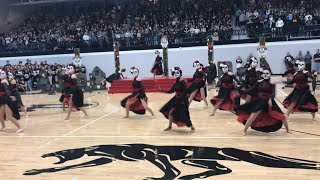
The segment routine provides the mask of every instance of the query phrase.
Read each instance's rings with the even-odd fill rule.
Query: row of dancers
[[[237,121],[244,124],[243,135],[247,135],[247,131],[250,127],[254,130],[264,132],[274,132],[280,130],[284,124],[287,133],[290,133],[288,122],[290,114],[294,112],[302,112],[311,113],[314,120],[315,114],[318,110],[318,104],[312,92],[315,92],[316,79],[305,70],[305,61],[300,61],[297,65],[299,70],[288,77],[294,85],[294,89],[285,99],[282,104],[288,110],[285,115],[275,101],[276,91],[276,85],[271,83],[270,79],[272,74],[270,67],[265,65],[260,68],[257,67],[258,62],[255,58],[249,59],[249,66],[245,73],[244,81],[240,81],[230,70],[228,65],[224,61],[219,65],[223,73],[220,79],[221,84],[217,96],[213,97],[210,101],[214,108],[211,116],[215,115],[217,109],[228,111],[237,115]],[[175,96],[166,103],[159,111],[169,120],[169,124],[165,131],[171,130],[173,123],[180,127],[185,126],[191,128],[191,132],[195,132],[195,128],[190,118],[189,107],[192,101],[204,101],[207,106],[206,74],[205,70],[199,61],[192,63],[196,70],[192,79],[187,80],[193,83],[188,88],[186,81],[182,76],[182,69],[175,67],[171,69],[172,76],[177,78],[170,90],[165,90],[159,87],[159,91],[165,93],[175,93]],[[132,83],[133,89],[132,94],[125,98],[120,103],[122,107],[126,109],[126,114],[125,118],[129,118],[129,111],[139,114],[145,114],[147,109],[154,119],[154,113],[148,105],[148,99],[145,93],[143,83],[139,77],[139,69],[132,67],[130,71],[134,78]],[[309,77],[312,81],[313,87],[311,91],[308,82]],[[241,105],[239,99],[244,99],[245,103]]]
[[[0,88],[0,117],[1,127],[0,131],[4,131],[6,128],[6,121],[10,121],[19,129],[15,132],[20,133],[24,131],[24,130],[18,121],[21,117],[18,109],[22,109],[28,118],[28,114],[26,108],[23,103],[21,97],[20,93],[18,90],[16,82],[15,77],[11,72],[0,71],[0,77],[1,81]],[[77,79],[75,73],[75,69],[74,65],[70,65],[62,71],[63,74],[64,86],[62,89],[62,94],[59,101],[63,104],[63,110],[65,110],[65,106],[68,105],[68,111],[65,120],[69,119],[73,109],[84,112],[84,117],[85,119],[89,116],[84,108],[83,109],[84,103],[84,98],[82,89],[77,85]]]
[[[220,67],[224,75],[220,76],[221,86],[217,96],[213,97],[210,101],[214,108],[211,115],[214,116],[217,109],[232,112],[238,116],[237,120],[245,125],[244,132],[245,135],[249,127],[255,130],[266,132],[273,132],[279,130],[284,125],[288,133],[289,131],[287,120],[292,112],[310,112],[314,120],[318,108],[317,102],[310,89],[308,82],[308,78],[312,78],[313,92],[315,89],[315,78],[305,71],[305,64],[302,60],[297,64],[298,71],[289,76],[295,86],[291,94],[284,100],[283,104],[287,111],[286,116],[279,108],[275,101],[275,85],[270,82],[271,72],[270,67],[266,66],[262,66],[262,71],[257,67],[258,61],[252,58],[249,62],[250,66],[246,71],[245,79],[243,83],[232,73],[226,63],[221,63]],[[186,82],[182,77],[182,70],[178,67],[171,69],[172,75],[176,77],[176,81],[170,90],[165,90],[159,87],[159,91],[165,93],[175,93],[174,97],[159,110],[169,121],[169,125],[165,130],[171,130],[173,122],[179,127],[185,126],[190,127],[192,132],[196,131],[191,121],[189,111],[189,107],[192,101],[204,101],[208,107],[206,84],[206,70],[198,60],[192,64],[196,69],[193,78],[187,81],[193,82],[188,88]],[[5,130],[5,121],[9,120],[18,128],[17,133],[23,132],[23,129],[17,120],[20,120],[19,108],[23,108],[27,117],[26,109],[22,102],[21,97],[17,89],[13,74],[2,71],[0,73],[1,82],[0,89],[0,111],[1,131]],[[68,113],[65,119],[68,120],[73,109],[84,112],[84,118],[88,117],[87,113],[83,107],[83,92],[77,85],[77,81],[73,65],[69,65],[64,71],[64,86],[60,100],[63,104],[63,107],[68,104]],[[145,93],[143,83],[139,77],[139,70],[133,66],[130,71],[134,78],[132,83],[133,89],[132,94],[121,101],[121,106],[127,109],[125,118],[129,118],[129,110],[137,114],[145,114],[146,110],[150,112],[153,118],[155,117],[154,113],[148,105],[148,99]],[[245,99],[245,104],[240,105],[240,98]],[[235,87],[234,80],[237,84]]]

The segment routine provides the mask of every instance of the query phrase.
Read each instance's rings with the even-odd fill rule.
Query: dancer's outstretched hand
[[[269,107],[272,107],[272,100],[270,99],[269,98],[268,103]]]
[[[14,96],[10,96],[10,97],[12,101],[16,101],[16,97]]]

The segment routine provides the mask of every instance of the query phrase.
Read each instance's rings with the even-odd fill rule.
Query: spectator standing
[[[243,13],[241,13],[239,17],[239,26],[244,26],[247,19],[246,20],[246,15]]]
[[[28,83],[26,87],[26,90],[30,90],[28,91],[32,90],[32,85],[30,79],[30,74],[27,68],[25,67],[23,74],[25,74],[23,76],[23,78],[24,76],[23,81]]]
[[[298,60],[303,61],[304,59],[302,52],[303,51],[299,51],[299,52],[295,59]]]
[[[306,64],[306,69],[310,74],[311,72],[311,64],[312,56],[308,50],[304,58],[304,60]]]
[[[6,66],[5,64],[4,68],[11,67],[12,67],[9,61],[6,61]]]
[[[269,17],[269,28],[274,28],[274,25],[275,21],[272,15]]]
[[[315,69],[319,74],[320,72],[320,51],[318,48],[316,54],[314,54],[313,61],[314,61]]]
[[[280,18],[279,17],[276,23],[276,26],[277,34],[281,36],[282,36],[283,32],[283,28],[284,24],[283,20]]]
[[[90,37],[86,32],[83,36],[83,41],[88,45],[89,45]]]

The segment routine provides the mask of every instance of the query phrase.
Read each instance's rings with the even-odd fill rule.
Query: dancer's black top
[[[268,78],[268,80],[264,79],[258,81],[249,89],[246,91],[256,91],[258,95],[258,98],[263,99],[267,99],[271,98],[271,99],[275,98],[276,87],[274,83],[273,85]]]
[[[162,57],[158,56],[157,56],[155,60],[154,65],[161,65],[162,63]]]
[[[228,73],[224,73],[221,77],[221,87],[223,88],[232,89],[234,88],[234,84],[233,81],[234,81],[239,85],[241,85],[241,83],[237,77],[232,73],[230,72],[226,72]]]
[[[139,96],[140,98],[144,98],[145,96],[145,89],[142,81],[138,81],[136,76],[132,82],[133,91],[132,93],[133,95],[140,94]]]
[[[67,82],[69,89],[70,87],[70,94],[74,94],[74,92],[77,87],[77,79],[75,78],[70,77],[73,75],[71,75],[67,78]]]
[[[209,65],[208,69],[207,78],[207,82],[210,84],[212,84],[216,77],[217,77],[217,74],[216,65],[213,63]]]
[[[312,76],[309,72],[305,71],[298,71],[298,72],[294,74],[292,81],[292,83],[295,83],[295,88],[302,89],[308,89],[310,88],[308,84],[308,78],[312,79],[312,87],[313,91],[315,91],[316,85],[316,78]]]
[[[174,92],[175,92],[177,96],[182,96],[187,94],[187,86],[185,81],[184,80],[180,80],[180,76],[179,78],[176,78],[176,81],[169,91],[161,91],[165,93],[170,93],[170,94]]]
[[[17,84],[11,84],[10,82],[9,86],[10,92],[12,92],[13,93],[18,91]]]
[[[260,72],[257,71],[256,68],[251,68],[250,70],[248,69],[246,70],[245,75],[245,82],[246,88],[252,87],[260,78]]]
[[[13,100],[12,100],[10,96],[14,96],[10,90],[8,85],[6,84],[8,83],[1,83],[0,86],[0,105],[8,105],[12,112],[12,116],[18,120],[20,117],[19,110],[17,105],[18,101],[17,100],[19,99]]]
[[[11,93],[9,89],[7,84],[5,83],[0,83],[0,105],[8,104],[10,100],[10,97]]]
[[[193,76],[194,77],[190,80],[187,81],[192,82],[197,82],[195,83],[203,81],[205,82],[206,80],[206,76],[205,72],[199,69],[197,69]]]

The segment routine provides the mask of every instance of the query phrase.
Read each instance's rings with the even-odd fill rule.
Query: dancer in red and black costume
[[[8,74],[9,82],[9,87],[11,94],[11,95],[15,97],[15,103],[17,107],[15,108],[17,113],[19,113],[19,108],[21,108],[24,112],[26,117],[28,117],[28,115],[26,109],[26,108],[23,103],[21,97],[20,92],[19,92],[17,87],[17,83],[13,74],[9,72]],[[14,114],[16,114],[15,112]],[[18,119],[17,117],[16,119]]]
[[[67,68],[62,68],[61,74],[61,78],[63,82],[62,84],[63,86],[61,91],[61,95],[59,101],[62,103],[63,107],[63,111],[65,111],[65,107],[68,103],[69,101],[69,97],[67,97],[67,93],[71,83],[67,81],[70,79],[71,81],[71,78],[68,78],[68,73]]]
[[[182,75],[182,70],[178,67],[174,67],[176,68],[171,69],[171,74],[176,77],[176,80],[174,84],[169,91],[166,91],[162,90],[159,86],[159,91],[161,92],[168,93],[170,94],[175,92],[175,96],[164,105],[160,110],[161,113],[168,119],[169,119],[169,126],[163,131],[168,131],[172,129],[172,123],[175,123],[178,127],[182,127],[186,126],[191,128],[191,132],[195,132],[195,129],[190,119],[189,109],[189,105],[187,93],[187,86],[185,80],[181,77]]]
[[[260,80],[253,86],[247,91],[254,90],[257,92],[257,97],[251,100],[250,102],[240,106],[237,110],[237,114],[238,116],[237,120],[241,123],[245,125],[245,127],[243,131],[243,135],[246,135],[248,128],[250,127],[255,130],[263,132],[273,132],[277,131],[284,125],[288,134],[290,132],[286,118],[284,114],[281,110],[277,104],[274,99],[275,97],[275,84],[272,84],[270,81],[271,74],[269,66],[265,66],[261,68],[263,69],[261,77],[264,78]]]
[[[193,64],[193,67],[197,69],[196,70],[191,80],[187,80],[190,82],[193,82],[189,88],[188,89],[188,93],[190,94],[189,99],[189,105],[194,100],[201,103],[202,99],[205,103],[207,107],[208,105],[208,103],[206,97],[207,97],[206,82],[206,74],[203,70],[203,66],[199,61],[195,61]]]
[[[253,56],[248,62],[248,68],[245,72],[245,79],[244,84],[246,89],[249,89],[255,85],[259,79],[261,79],[260,75],[260,71],[257,69],[258,61]],[[256,97],[257,96],[257,92],[253,91],[246,92],[248,93],[241,92],[241,97],[246,100],[245,101],[246,103],[250,102],[251,99]]]
[[[233,112],[235,112],[235,110],[240,104],[240,95],[238,91],[234,86],[233,80],[234,82],[235,80],[240,88],[240,82],[235,75],[231,72],[229,72],[229,68],[225,61],[220,64],[220,68],[222,69],[223,74],[221,77],[221,85],[217,96],[213,97],[210,101],[211,103],[214,107],[213,112],[210,116],[214,116],[217,109]]]
[[[15,132],[18,133],[24,132],[23,131],[23,129],[15,117],[16,116],[18,115],[17,119],[18,118],[20,118],[19,112],[15,112],[15,114],[14,115],[13,111],[16,111],[17,107],[14,101],[15,101],[15,97],[10,95],[12,94],[11,93],[8,87],[7,75],[5,71],[0,71],[0,77],[1,81],[0,86],[0,121],[2,126],[0,130],[0,131],[4,131],[6,127],[5,124],[5,120],[9,120],[19,129]]]
[[[298,72],[295,73],[292,78],[292,82],[294,85],[294,89],[283,102],[284,107],[287,108],[287,118],[289,117],[292,112],[309,112],[312,114],[312,118],[315,119],[315,114],[318,110],[318,106],[317,101],[313,95],[310,90],[310,86],[308,84],[308,78],[312,79],[312,83],[313,87],[312,91],[314,92],[316,87],[316,78],[310,75],[308,71],[305,71],[305,62],[303,61],[299,61],[298,64]]]
[[[161,56],[160,58],[160,53],[161,52],[157,51],[155,53],[157,56],[154,63],[153,67],[150,72],[153,73],[155,79],[156,74],[157,75],[163,75],[163,69],[162,64],[163,60]]]
[[[289,52],[288,52],[284,59],[286,65],[287,71],[286,70],[285,74],[288,78],[292,78],[293,74],[294,76],[295,71],[294,67],[296,63],[295,63],[294,59],[290,54]]]
[[[86,119],[88,118],[88,114],[87,113],[83,107],[84,103],[84,96],[82,91],[81,88],[78,87],[77,82],[77,78],[75,74],[75,69],[73,65],[69,65],[68,67],[68,71],[69,75],[67,78],[67,83],[69,83],[71,84],[68,84],[68,88],[67,90],[66,97],[70,99],[65,101],[69,101],[68,104],[69,108],[67,117],[64,119],[66,120],[70,119],[70,116],[73,108],[74,108],[83,112],[84,113],[84,117],[82,118]]]
[[[126,116],[123,118],[129,118],[129,111],[131,111],[137,114],[141,115],[145,114],[145,110],[149,111],[151,113],[153,120],[155,117],[155,116],[151,108],[149,107],[148,106],[148,99],[145,93],[145,91],[143,83],[141,79],[141,78],[138,77],[139,73],[139,71],[137,68],[133,67],[132,67],[130,71],[134,78],[132,83],[133,89],[133,90],[132,94],[123,99],[120,103],[123,108],[126,108]]]

